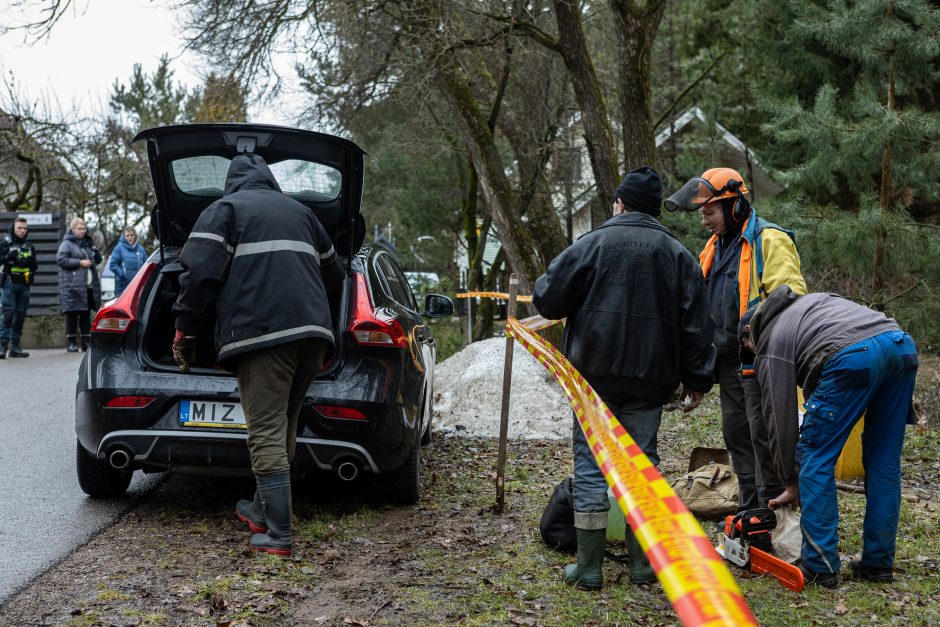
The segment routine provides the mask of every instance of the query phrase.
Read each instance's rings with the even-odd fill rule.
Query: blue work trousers
[[[11,280],[7,280],[0,294],[0,309],[2,309],[2,316],[0,316],[0,343],[6,344],[12,341],[16,343],[20,341],[23,326],[29,306],[30,287],[25,283],[16,283]]]
[[[610,502],[607,495],[607,484],[575,415],[573,431],[573,449],[575,474],[573,490],[574,510],[578,512],[590,513],[607,512],[610,508]],[[651,404],[649,400],[633,398],[620,400],[604,400],[608,407],[654,465],[658,465],[657,439],[661,418],[662,406],[658,404]]]
[[[911,336],[897,329],[854,344],[833,355],[825,364],[817,386],[804,405],[806,411],[800,433],[797,456],[802,455],[799,479],[803,538],[802,563],[807,570],[816,573],[838,573],[841,567],[838,549],[838,509],[834,471],[839,456],[853,427],[867,410],[862,437],[863,459],[866,477],[866,509],[864,522],[862,564],[876,568],[892,568],[894,560],[901,494],[900,460],[906,424],[910,413],[917,366],[917,350]]]

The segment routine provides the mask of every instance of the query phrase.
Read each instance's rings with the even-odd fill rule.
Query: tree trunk
[[[544,270],[536,255],[534,242],[519,213],[519,208],[508,180],[492,134],[466,81],[451,62],[442,61],[436,70],[437,82],[451,109],[470,154],[484,198],[497,229],[508,263],[513,270],[520,274],[520,292],[531,295],[533,282]]]
[[[886,142],[883,151],[883,160],[880,185],[880,194],[879,203],[884,216],[891,210],[892,188],[893,145],[890,137]],[[883,268],[887,237],[885,226],[881,225],[876,234],[875,254],[873,264],[874,289],[879,292],[884,286]],[[894,62],[895,47],[893,44],[887,52],[888,60],[886,111],[887,116],[893,115],[895,106],[895,73]],[[889,2],[886,14],[886,21],[890,21],[893,17],[893,3]]]
[[[624,153],[624,170],[629,171],[644,164],[658,169],[658,157],[655,144],[655,132],[652,111],[651,60],[655,37],[665,9],[666,0],[648,0],[645,6],[639,6],[635,0],[609,0],[615,18],[616,28],[620,42],[621,61],[620,66],[620,107]]]
[[[582,126],[598,194],[604,206],[609,206],[620,181],[618,162],[612,129],[610,125],[608,111],[588,48],[580,13],[580,3],[576,0],[555,0],[555,13],[559,36],[557,51],[561,54],[567,68],[581,115]]]

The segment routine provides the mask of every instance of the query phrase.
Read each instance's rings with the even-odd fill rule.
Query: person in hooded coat
[[[90,313],[100,305],[101,289],[97,266],[102,260],[102,256],[87,233],[87,227],[83,219],[76,217],[71,221],[69,229],[59,247],[56,259],[59,270],[58,285],[60,308],[66,315],[67,352],[77,352],[77,330],[81,332],[83,352],[88,350],[90,341]]]
[[[131,227],[126,227],[119,242],[112,253],[109,264],[109,268],[115,276],[115,297],[119,296],[128,286],[147,259],[147,252],[138,240],[137,232]]]
[[[250,548],[280,556],[291,555],[291,498],[290,463],[295,451],[298,415],[310,386],[335,344],[329,296],[340,287],[345,273],[329,236],[311,209],[284,194],[263,158],[254,154],[239,154],[230,162],[223,196],[202,211],[178,258],[184,270],[180,278],[180,291],[174,309],[177,322],[172,354],[184,373],[188,372],[195,353],[196,336],[204,321],[217,313],[216,341],[220,366],[237,373],[241,402],[247,422],[248,446],[257,488],[253,500],[240,500],[235,513],[251,530]]]

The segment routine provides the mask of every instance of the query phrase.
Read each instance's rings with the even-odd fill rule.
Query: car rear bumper
[[[97,451],[91,451],[100,460],[110,462],[114,453],[125,454],[129,467],[182,471],[198,468],[201,475],[214,468],[221,474],[250,474],[251,465],[247,444],[247,433],[243,431],[218,433],[200,431],[148,430],[121,430],[108,433],[99,442]],[[315,468],[326,471],[335,471],[343,462],[351,462],[364,471],[379,474],[379,469],[369,452],[355,443],[298,436],[294,465],[306,469]]]

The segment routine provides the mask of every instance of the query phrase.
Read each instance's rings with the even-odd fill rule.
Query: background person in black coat
[[[76,333],[80,329],[82,340],[82,352],[87,351],[90,340],[90,313],[99,307],[101,295],[100,280],[96,266],[102,262],[102,256],[87,233],[87,227],[83,218],[75,217],[70,223],[69,228],[58,250],[56,260],[60,269],[58,283],[60,308],[66,315],[67,352],[78,352]]]
[[[647,166],[628,173],[615,194],[612,219],[585,235],[553,260],[545,274],[536,280],[533,304],[544,317],[555,319],[567,317],[563,353],[584,376],[653,464],[658,466],[657,439],[663,405],[681,382],[686,412],[694,408],[712,385],[716,354],[704,280],[696,258],[654,217],[660,214],[661,184],[657,171]],[[606,483],[577,420],[573,422],[575,526],[578,540],[577,563],[565,568],[565,581],[587,589],[600,589],[609,504]],[[637,584],[655,580],[655,574],[628,525],[626,541],[630,557],[630,580]]]

